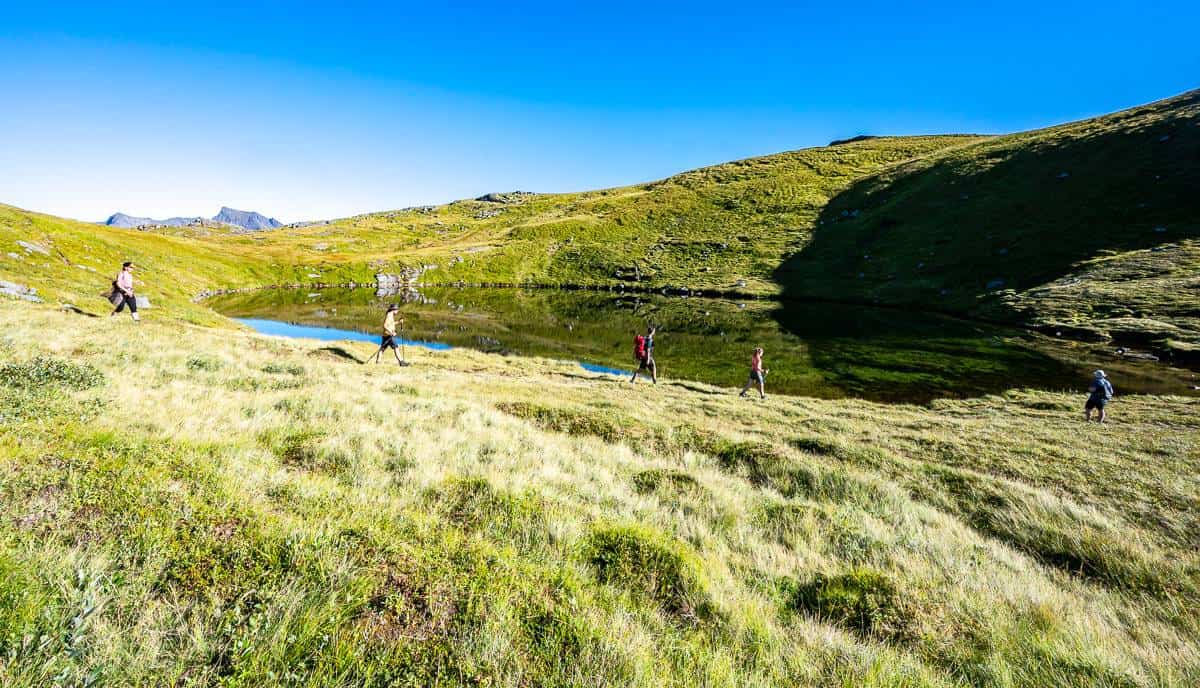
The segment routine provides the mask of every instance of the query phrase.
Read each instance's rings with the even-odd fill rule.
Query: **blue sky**
[[[4,7],[0,30],[0,202],[93,221],[116,211],[152,216],[214,214],[221,204],[268,213],[285,221],[324,218],[451,200],[497,190],[569,191],[647,181],[706,164],[815,145],[850,135],[1018,131],[1108,112],[1200,87],[1200,2],[1094,2],[968,3],[890,3],[512,3],[440,6],[435,3],[241,4],[63,3]]]

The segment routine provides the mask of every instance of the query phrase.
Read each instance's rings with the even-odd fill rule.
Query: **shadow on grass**
[[[335,346],[329,346],[327,347],[322,347],[313,351],[310,355],[319,355],[359,363],[365,362],[344,348]]]

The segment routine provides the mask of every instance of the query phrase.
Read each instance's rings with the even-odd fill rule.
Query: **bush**
[[[429,494],[430,498],[435,501],[450,522],[464,529],[507,538],[516,538],[529,542],[543,538],[545,534],[543,507],[534,495],[515,495],[497,490],[483,478],[473,477],[469,478],[451,478]]]
[[[710,443],[704,450],[715,457],[725,470],[736,470],[740,468],[747,470],[749,480],[756,485],[778,487],[776,480],[784,470],[787,462],[785,457],[775,448],[769,444],[761,442],[734,442],[727,440],[717,440]]]
[[[49,356],[38,356],[23,363],[11,362],[0,365],[0,383],[15,388],[35,390],[56,386],[78,389],[86,389],[101,385],[105,379],[102,373],[87,363],[79,364]]]
[[[524,402],[513,402],[498,405],[500,410],[510,415],[529,420],[543,429],[564,433],[575,436],[595,436],[607,442],[615,442],[625,437],[624,424],[595,412],[546,407]]]
[[[660,490],[669,490],[679,493],[703,491],[703,487],[690,475],[682,471],[667,469],[650,469],[641,471],[634,475],[633,482],[636,491],[640,494],[648,494]]]
[[[306,372],[305,368],[296,364],[286,364],[270,363],[265,365],[261,369],[262,371],[271,374],[285,374],[295,376],[303,376]]]
[[[796,437],[789,440],[789,444],[798,450],[813,454],[825,456],[839,456],[843,453],[841,447],[837,444],[831,441],[816,437]]]
[[[583,557],[602,583],[620,585],[634,593],[654,600],[666,610],[688,620],[694,621],[709,618],[713,613],[713,605],[697,558],[682,544],[648,528],[635,525],[618,526],[608,525],[595,528],[583,544]]]
[[[284,465],[329,473],[337,473],[349,468],[352,462],[349,457],[341,452],[330,450],[320,446],[320,442],[324,437],[324,433],[311,430],[304,430],[287,435],[280,444],[276,453]]]
[[[196,355],[189,358],[186,363],[187,368],[192,371],[200,371],[213,372],[219,370],[223,365],[219,359],[209,356]]]
[[[832,576],[818,574],[808,581],[801,583],[789,582],[785,584],[789,608],[857,633],[887,639],[896,639],[905,634],[907,623],[898,606],[899,598],[896,586],[886,574],[872,569],[858,568],[845,573]]]

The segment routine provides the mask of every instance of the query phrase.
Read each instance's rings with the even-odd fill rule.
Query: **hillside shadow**
[[[1075,265],[1109,252],[1144,249],[1200,235],[1200,95],[1199,90],[1176,99],[1090,123],[972,145],[926,162],[922,160],[859,182],[831,200],[820,213],[812,241],[775,270],[774,277],[788,299],[819,299],[910,307],[967,315],[1014,316],[1000,298],[1006,289],[1029,289],[1069,274]]]

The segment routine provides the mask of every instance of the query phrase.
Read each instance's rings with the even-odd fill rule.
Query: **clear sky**
[[[648,181],[706,164],[815,145],[849,135],[1016,131],[1104,113],[1200,87],[1200,2],[966,2],[686,3],[645,2],[460,4],[381,2],[301,3],[6,3],[0,10],[0,203],[94,221],[116,211],[148,216],[213,215],[221,204],[267,213],[285,221],[326,218],[451,200],[499,190],[570,191]]]

